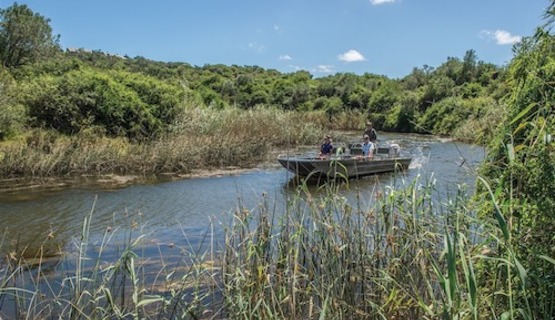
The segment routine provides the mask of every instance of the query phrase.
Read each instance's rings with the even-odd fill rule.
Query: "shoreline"
[[[0,195],[12,194],[32,190],[42,190],[46,191],[59,190],[75,187],[79,187],[109,189],[123,188],[129,186],[139,184],[160,183],[160,182],[200,178],[209,178],[241,174],[257,170],[262,166],[268,166],[268,164],[260,164],[259,166],[250,168],[228,167],[224,168],[202,169],[196,169],[187,174],[179,173],[161,173],[147,176],[135,175],[122,175],[114,174],[92,175],[86,175],[67,177],[27,177],[0,179]]]

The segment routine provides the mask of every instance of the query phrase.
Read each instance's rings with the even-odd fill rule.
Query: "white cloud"
[[[513,44],[521,41],[522,37],[517,35],[512,35],[508,32],[503,30],[496,30],[495,33],[495,37],[497,41],[497,43],[502,45],[505,44]]]
[[[370,3],[373,5],[379,5],[387,3],[393,3],[398,1],[396,0],[370,0]]]
[[[318,65],[315,70],[313,70],[314,72],[321,73],[332,73],[334,69],[334,66],[332,65]]]
[[[514,44],[521,41],[522,37],[517,35],[513,35],[509,32],[504,30],[498,30],[500,29],[493,31],[486,30],[482,30],[480,33],[481,36],[490,39],[494,39],[498,45],[505,45]]]
[[[352,62],[363,61],[366,59],[365,58],[362,54],[355,50],[352,49],[338,56],[338,58],[339,60],[347,62]]]
[[[279,60],[284,61],[288,60],[292,60],[292,57],[288,55],[280,55],[279,58]]]

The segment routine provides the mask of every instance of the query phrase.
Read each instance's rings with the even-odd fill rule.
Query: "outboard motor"
[[[397,144],[390,144],[389,147],[389,155],[392,156],[399,156],[400,154],[401,147]]]

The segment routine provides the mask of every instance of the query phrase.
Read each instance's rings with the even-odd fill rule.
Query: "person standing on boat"
[[[328,156],[332,153],[333,149],[333,147],[331,135],[327,134],[324,138],[324,142],[321,146],[320,152],[320,156]]]
[[[361,147],[363,156],[365,157],[372,158],[374,151],[374,145],[370,140],[370,136],[366,134],[365,134],[363,138],[363,142]]]
[[[375,143],[377,139],[377,135],[376,131],[373,127],[373,126],[372,122],[368,121],[366,125],[367,125],[363,135],[368,135],[369,137],[370,142]]]

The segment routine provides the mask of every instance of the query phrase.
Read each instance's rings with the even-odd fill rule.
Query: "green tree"
[[[411,73],[400,81],[406,90],[414,90],[425,85],[427,82],[430,75],[432,68],[426,65],[421,69],[414,67]]]
[[[398,100],[400,92],[397,82],[390,80],[383,80],[376,90],[373,91],[371,96],[368,102],[368,108],[371,113],[377,112],[378,113],[383,113],[387,111],[393,107]]]
[[[16,3],[5,9],[0,9],[0,58],[4,66],[11,68],[34,62],[40,59],[52,56],[56,52],[60,50],[58,42],[59,36],[52,36],[52,29],[49,24],[50,20],[34,12],[25,5],[20,5]]]
[[[460,75],[462,74],[463,64],[458,58],[452,57],[448,57],[446,62],[437,68],[434,73],[434,76],[439,77],[446,77],[453,81],[456,85],[461,78]]]
[[[420,110],[424,111],[431,106],[436,103],[448,97],[453,96],[453,91],[456,86],[454,80],[442,74],[438,75],[435,74],[426,85],[422,87],[423,91],[419,105]]]
[[[417,104],[419,97],[417,93],[410,91],[402,95],[399,102],[395,104],[395,106],[388,111],[382,128],[383,130],[399,132],[414,132],[416,131],[415,127],[417,115]]]
[[[320,97],[315,100],[314,107],[315,110],[321,110],[325,111],[328,116],[330,120],[339,112],[343,110],[343,105],[341,99],[337,97],[330,97],[332,98],[324,97]]]
[[[463,61],[462,69],[457,83],[460,85],[466,82],[472,82],[476,76],[477,66],[477,56],[475,50],[468,50],[465,54]]]

